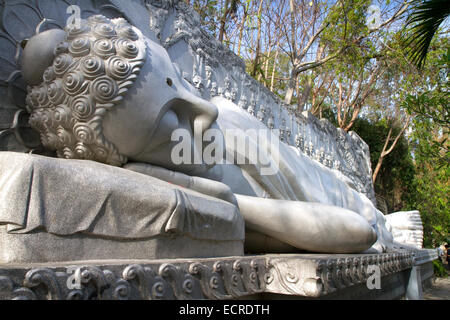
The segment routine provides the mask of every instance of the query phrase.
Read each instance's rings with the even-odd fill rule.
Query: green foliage
[[[365,66],[368,60],[364,58],[375,54],[375,43],[376,39],[367,38],[369,31],[367,25],[367,14],[370,2],[363,0],[340,1],[329,13],[326,19],[331,27],[325,29],[321,37],[321,45],[325,46],[329,52],[336,52],[345,47],[344,52],[339,55],[338,59],[331,61],[328,65],[336,74],[340,75],[340,81],[346,78],[353,73],[359,73]]]
[[[276,54],[274,51],[271,51],[270,56],[267,51],[261,53],[264,57],[264,59],[268,59],[267,77],[264,77],[264,73],[265,71],[263,66],[258,68],[260,74],[262,75],[261,80],[266,87],[270,87],[271,83],[271,76],[273,71],[275,72],[274,77],[274,89],[273,93],[279,96],[280,99],[283,99],[286,88],[287,83],[281,79],[287,78],[289,74],[288,62],[289,58],[284,52],[279,52],[277,56],[276,64],[274,63]],[[246,68],[246,72],[250,73],[253,67],[253,61],[249,59],[245,60]],[[266,63],[264,60],[264,64]]]
[[[410,207],[420,211],[424,227],[424,244],[427,246],[435,246],[446,240],[449,234],[450,226],[449,200],[450,190],[450,170],[448,148],[448,141],[446,147],[442,148],[440,146],[438,132],[442,129],[429,119],[424,119],[417,116],[414,122],[414,131],[412,137],[412,142],[416,165],[417,173],[414,180],[415,188],[415,192]]]
[[[448,49],[440,45],[448,42],[448,39],[441,39],[433,44],[434,48],[430,53],[421,75],[427,80],[417,87],[419,92],[416,96],[411,95],[407,96],[404,102],[405,108],[415,115],[412,125],[411,144],[417,172],[414,180],[415,192],[409,207],[420,210],[424,226],[424,245],[434,247],[447,240],[450,228],[449,196],[450,192],[450,171],[449,132],[450,126],[448,112]]]
[[[410,34],[406,40],[406,46],[409,46],[409,56],[412,62],[418,66],[419,68],[423,66],[429,48],[432,40],[436,33],[439,27],[450,14],[450,8],[448,0],[427,0],[423,1],[415,0],[413,2],[414,10],[408,18],[406,26]]]
[[[325,20],[333,27],[325,29],[321,39],[329,48],[340,49],[344,41],[346,45],[350,45],[352,40],[358,38],[363,34],[367,34],[368,29],[366,23],[366,16],[370,4],[368,1],[360,0],[352,0],[348,1],[341,1],[330,10]]]
[[[442,277],[446,278],[448,275],[446,268],[445,268],[440,259],[436,260],[434,260],[433,263],[434,275],[436,275],[438,277]]]
[[[331,107],[330,105],[326,104],[323,107],[322,114],[322,118],[324,118],[330,121],[334,126],[338,127],[338,125],[335,113]]]
[[[218,8],[218,0],[194,0],[192,3],[193,8],[195,9],[200,16],[203,25],[208,32],[209,32],[216,37],[217,27],[219,23],[221,11]]]
[[[434,42],[434,50],[429,55],[429,61],[420,75],[420,82],[415,81],[416,93],[407,94],[402,105],[412,114],[417,115],[420,119],[427,120],[436,125],[442,126],[445,134],[450,128],[449,85],[448,79],[449,75],[450,55],[449,39],[444,37]]]

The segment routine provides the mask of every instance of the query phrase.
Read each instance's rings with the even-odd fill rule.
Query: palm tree
[[[425,61],[430,44],[439,27],[449,15],[450,11],[450,0],[424,0],[426,1],[412,0],[413,8],[414,8],[407,20],[405,27],[409,34],[409,35],[405,42],[409,49],[409,57],[412,63],[421,68]]]

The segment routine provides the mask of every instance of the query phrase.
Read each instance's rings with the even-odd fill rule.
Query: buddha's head
[[[171,140],[171,133],[178,128],[183,128],[193,133],[194,125],[205,130],[216,120],[218,112],[215,106],[195,95],[195,90],[181,77],[164,48],[143,36],[141,32],[123,19],[110,19],[97,15],[82,21],[80,26],[70,25],[63,30],[57,29],[49,30],[36,35],[27,42],[22,59],[22,74],[28,85],[27,105],[31,114],[29,124],[39,132],[44,147],[57,151],[58,157],[93,160],[119,166],[130,160],[150,163],[189,173],[204,169],[191,165],[173,165],[170,158],[171,150],[176,142]]]

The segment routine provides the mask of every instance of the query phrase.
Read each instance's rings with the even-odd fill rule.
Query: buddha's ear
[[[51,29],[38,34],[25,41],[21,44],[24,48],[21,61],[21,68],[23,77],[29,86],[39,85],[43,80],[42,76],[43,76],[45,70],[52,64],[54,57],[54,49],[57,44],[65,40],[66,32],[60,29]]]

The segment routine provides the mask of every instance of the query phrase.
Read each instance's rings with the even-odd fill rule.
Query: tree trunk
[[[239,33],[238,48],[237,55],[240,56],[241,47],[243,35],[244,25],[245,27],[245,22],[247,15],[247,10],[245,9],[244,8],[244,12],[241,23]]]
[[[303,86],[303,91],[300,97],[300,95],[299,94],[298,107],[297,109],[299,113],[300,112],[304,111],[304,108],[309,98],[313,83],[311,75],[310,77],[308,77],[307,81],[304,87]]]
[[[224,38],[226,20],[229,12],[229,7],[228,9],[229,4],[229,0],[225,0],[224,9],[224,13],[221,19],[220,24],[219,35],[218,40],[221,44],[223,41],[223,36]]]
[[[359,104],[357,105],[355,105],[351,108],[353,108],[352,117],[349,123],[343,128],[344,130],[344,131],[348,132],[351,128],[356,120],[361,110],[361,105]]]
[[[387,155],[391,153],[398,141],[408,126],[411,118],[411,116],[408,116],[407,120],[399,133],[394,140],[391,146],[387,149],[388,144],[392,134],[392,126],[390,129],[381,153],[379,158],[375,169],[373,173],[372,180],[375,185],[375,182],[381,167],[384,159]]]
[[[264,84],[267,88],[267,84],[266,80],[268,77],[268,68],[271,52],[272,47],[271,47],[269,42],[269,47],[268,54],[267,58],[265,62],[264,75]]]
[[[274,86],[275,71],[278,55],[279,53],[278,46],[277,44],[277,49],[275,53],[274,61],[273,66],[271,80],[270,91],[273,92]]]
[[[257,14],[258,21],[257,30],[257,35],[256,44],[255,55],[253,63],[253,67],[251,72],[251,76],[255,77],[257,73],[259,64],[260,54],[260,50],[261,43],[260,45],[261,39],[261,23],[262,21],[261,16],[262,10],[263,0],[260,0],[259,6]]]
[[[385,143],[382,150],[372,177],[373,183],[375,183],[377,177],[382,164],[384,159],[386,155],[386,149],[390,139],[392,132],[392,127],[391,127],[388,133],[388,135],[385,141]]]
[[[296,80],[297,76],[293,66],[288,84],[284,101],[287,104],[291,104],[293,96],[295,89]]]
[[[297,80],[298,73],[296,71],[297,62],[296,41],[296,37],[295,39],[296,33],[295,13],[295,9],[294,0],[289,0],[290,8],[290,14],[291,34],[292,62],[292,68],[290,74],[290,78],[287,86],[286,93],[284,101],[287,104],[291,104],[293,96],[295,91],[295,87]]]

